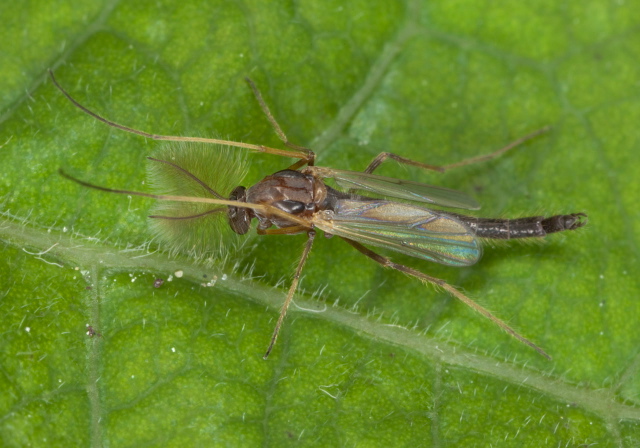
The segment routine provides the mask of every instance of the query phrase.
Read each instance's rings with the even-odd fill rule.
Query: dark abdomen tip
[[[568,230],[574,230],[584,226],[588,221],[586,213],[574,213],[576,214],[562,215],[558,215],[546,218],[541,222],[543,228],[547,234]]]

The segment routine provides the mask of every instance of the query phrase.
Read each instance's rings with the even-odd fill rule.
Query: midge
[[[264,358],[268,357],[274,346],[316,236],[317,228],[327,236],[338,236],[362,254],[383,266],[394,269],[445,290],[522,342],[550,359],[546,352],[457,289],[440,279],[432,277],[410,267],[396,263],[365,246],[391,250],[449,266],[470,266],[480,259],[482,251],[480,239],[542,238],[548,234],[580,228],[586,224],[587,214],[577,213],[547,217],[539,216],[515,219],[478,218],[392,200],[364,196],[369,194],[444,207],[473,210],[481,208],[476,201],[463,192],[372,174],[388,157],[400,163],[442,172],[446,169],[491,159],[547,130],[542,129],[520,139],[493,153],[442,167],[429,165],[386,152],[377,156],[362,173],[314,166],[315,155],[310,149],[292,144],[279,126],[254,83],[246,79],[263,111],[279,137],[289,149],[284,150],[237,142],[204,138],[157,135],[133,129],[103,118],[77,102],[58,83],[50,70],[52,82],[79,109],[111,127],[156,140],[221,144],[252,151],[299,159],[286,169],[270,175],[252,187],[237,186],[226,199],[222,191],[216,191],[179,163],[149,157],[152,163],[160,164],[181,182],[191,183],[208,197],[200,197],[153,194],[106,188],[79,180],[61,171],[63,176],[84,186],[113,193],[143,196],[163,201],[210,204],[210,208],[201,213],[179,216],[150,216],[155,220],[177,223],[192,223],[226,211],[230,228],[239,235],[248,233],[253,218],[257,220],[257,233],[261,235],[283,235],[306,234],[307,240]],[[323,181],[331,177],[342,191],[336,190]]]

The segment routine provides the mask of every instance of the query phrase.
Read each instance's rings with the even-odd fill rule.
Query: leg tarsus
[[[473,157],[451,164],[443,166],[445,170],[473,164],[486,161],[491,160],[500,156],[506,152],[544,133],[548,132],[551,128],[550,126],[546,126],[518,139],[499,149],[491,153]]]

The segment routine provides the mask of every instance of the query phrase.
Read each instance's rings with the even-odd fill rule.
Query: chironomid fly
[[[338,236],[365,256],[380,264],[441,288],[490,320],[517,339],[549,358],[546,352],[457,289],[442,280],[391,260],[371,250],[368,246],[390,250],[449,266],[468,266],[478,262],[482,253],[480,239],[506,240],[524,238],[542,238],[548,234],[580,228],[587,223],[586,213],[575,213],[548,217],[538,216],[514,219],[476,218],[457,213],[426,208],[429,204],[441,207],[472,210],[481,208],[475,200],[462,192],[406,180],[380,176],[372,173],[386,160],[391,158],[399,163],[437,171],[491,159],[547,130],[542,129],[520,139],[493,153],[442,167],[429,165],[386,152],[380,154],[361,172],[315,166],[315,153],[309,149],[291,143],[276,121],[255,84],[247,79],[259,104],[278,136],[289,149],[276,149],[263,146],[217,139],[150,134],[115,123],[87,109],[70,96],[57,82],[51,71],[52,82],[76,107],[109,126],[148,138],[172,142],[216,144],[269,154],[299,159],[286,169],[270,175],[248,189],[239,185],[230,192],[217,191],[172,158],[147,158],[175,179],[199,189],[204,197],[145,193],[101,187],[75,178],[61,171],[65,177],[83,186],[108,192],[140,196],[179,203],[200,204],[204,211],[183,215],[171,213],[149,217],[161,223],[194,223],[212,216],[226,214],[229,227],[240,236],[249,232],[253,219],[257,220],[257,233],[261,235],[283,235],[306,234],[307,239],[265,355],[266,359],[274,346],[318,230],[322,230],[326,236]],[[332,179],[339,189],[326,185],[324,179]]]

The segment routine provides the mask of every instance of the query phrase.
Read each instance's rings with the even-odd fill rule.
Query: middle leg
[[[510,143],[504,147],[488,154],[473,157],[451,164],[440,166],[426,164],[422,162],[412,160],[393,153],[383,152],[374,158],[363,172],[370,174],[389,158],[399,163],[424,169],[433,171],[444,172],[450,169],[486,161],[496,158],[508,151],[550,130],[550,127],[547,126],[525,136]]]

